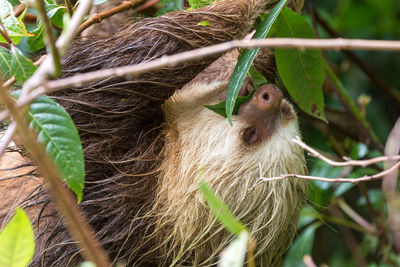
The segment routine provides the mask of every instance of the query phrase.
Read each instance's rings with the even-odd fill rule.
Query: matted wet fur
[[[109,79],[56,93],[53,97],[67,109],[79,130],[85,153],[86,181],[81,206],[101,243],[115,263],[120,261],[130,266],[167,266],[173,263],[179,266],[212,265],[217,261],[217,255],[233,238],[217,221],[209,210],[198,189],[199,170],[203,170],[205,179],[221,197],[240,220],[246,224],[257,241],[256,257],[258,266],[276,266],[291,242],[295,232],[297,219],[306,191],[305,183],[293,179],[264,183],[248,194],[249,190],[260,176],[274,176],[287,173],[306,173],[302,150],[289,140],[299,133],[296,119],[281,119],[267,140],[251,146],[241,140],[242,130],[249,124],[242,116],[234,116],[232,128],[226,119],[204,108],[203,104],[216,104],[222,99],[237,56],[229,54],[206,69],[218,57],[210,57],[149,73],[138,78],[132,77]],[[249,33],[255,19],[271,0],[225,0],[203,9],[168,14],[162,17],[147,19],[125,27],[120,31],[106,38],[95,37],[75,42],[64,64],[64,76],[101,69],[134,64],[233,39],[240,39]],[[38,251],[31,266],[76,266],[82,260],[61,219],[56,225],[42,225],[39,231],[47,233],[44,247]],[[302,6],[302,0],[289,2],[296,11]],[[200,21],[208,21],[212,26],[200,26]],[[284,104],[294,114],[289,104]],[[274,63],[265,61],[266,66]]]

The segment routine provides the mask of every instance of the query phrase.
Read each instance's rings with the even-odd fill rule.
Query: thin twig
[[[74,16],[73,15],[73,8],[70,0],[65,0],[66,8],[67,6],[67,11],[70,17]]]
[[[36,6],[37,11],[38,11],[43,23],[46,34],[48,45],[50,48],[50,52],[52,56],[53,59],[54,71],[53,73],[54,77],[59,77],[61,72],[61,66],[59,54],[55,44],[55,41],[52,29],[51,30],[51,25],[46,13],[45,6],[43,0],[35,0]]]
[[[7,148],[13,137],[15,133],[17,128],[16,126],[17,126],[16,122],[13,121],[8,125],[7,130],[6,130],[1,138],[0,143],[0,158],[1,156]]]
[[[370,159],[364,160],[353,160],[348,158],[344,158],[345,161],[343,162],[334,161],[324,156],[316,150],[312,148],[303,142],[301,140],[299,136],[296,136],[292,141],[300,146],[304,149],[309,152],[312,157],[318,158],[322,160],[332,166],[340,167],[353,166],[358,166],[365,167],[376,163],[394,160],[400,160],[400,155],[392,156],[382,156]]]
[[[132,0],[130,1],[124,1],[122,4],[111,9],[100,13],[98,14],[93,14],[91,18],[86,21],[79,26],[77,35],[78,34],[79,34],[83,31],[89,27],[94,24],[99,23],[103,20],[123,11],[128,10],[134,7],[134,6],[143,2],[143,0]]]
[[[266,182],[286,179],[289,178],[295,178],[309,180],[314,180],[335,183],[344,183],[342,182],[356,183],[366,181],[371,181],[380,179],[389,173],[396,170],[400,167],[400,161],[399,161],[389,169],[378,173],[374,175],[366,175],[362,177],[346,178],[330,178],[314,176],[301,175],[297,174],[289,174],[273,177],[266,178],[262,176],[259,180],[262,182]]]
[[[12,42],[14,41],[12,41],[7,32],[6,29],[2,23],[0,21],[0,28],[1,26],[0,33],[0,34],[6,41],[10,46],[15,44]]]
[[[378,233],[377,232],[376,228],[362,217],[357,213],[342,199],[338,199],[337,203],[340,209],[352,219],[366,230],[370,234],[375,235]]]
[[[14,11],[14,15],[15,17],[19,17],[24,11],[27,7],[28,6],[24,3],[20,3],[15,9]]]
[[[36,140],[35,136],[28,126],[23,115],[15,105],[14,101],[11,96],[7,93],[5,88],[0,85],[0,99],[5,105],[11,113],[12,117],[17,124],[17,131],[24,144],[30,152],[30,154],[37,165],[41,173],[46,179],[50,186],[52,195],[55,200],[61,216],[65,217],[69,231],[78,242],[77,244],[83,251],[84,257],[97,265],[95,266],[107,267],[111,266],[110,262],[105,251],[94,237],[94,231],[90,228],[88,223],[81,214],[83,213],[77,204],[71,192],[65,189],[62,183],[59,175],[52,162],[48,157],[43,147]]]
[[[59,90],[81,85],[86,83],[93,82],[108,78],[127,76],[137,77],[144,73],[160,69],[166,67],[172,67],[178,64],[192,60],[204,58],[204,57],[222,53],[230,50],[236,48],[273,47],[295,47],[315,49],[373,49],[380,50],[385,48],[400,51],[400,41],[385,41],[363,40],[326,39],[325,40],[313,39],[273,38],[268,39],[258,40],[233,41],[227,42],[174,55],[170,56],[164,56],[158,59],[148,62],[132,66],[126,66],[80,74],[70,77],[45,83],[39,90],[34,97]]]

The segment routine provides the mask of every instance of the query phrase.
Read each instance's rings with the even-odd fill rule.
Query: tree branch
[[[129,1],[125,1],[120,5],[109,10],[102,12],[98,14],[93,14],[90,19],[89,19],[83,23],[79,26],[77,34],[79,34],[83,31],[89,27],[94,24],[99,23],[103,20],[123,11],[128,10],[134,7],[134,6],[143,2],[143,0],[133,0]]]

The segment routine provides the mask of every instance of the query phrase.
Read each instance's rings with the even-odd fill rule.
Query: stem
[[[372,225],[363,218],[358,214],[342,199],[338,199],[337,203],[344,213],[346,214],[361,226],[369,233],[373,235],[377,235],[377,231],[373,225]]]
[[[93,14],[92,17],[80,25],[78,29],[78,34],[79,34],[83,31],[89,27],[94,24],[99,23],[104,19],[108,18],[116,14],[124,11],[130,9],[136,5],[144,1],[142,0],[132,0],[130,1],[125,1],[120,5],[109,10],[102,12],[99,14]]]
[[[67,11],[70,17],[72,17],[73,13],[73,8],[70,0],[65,0],[66,8],[67,6]]]
[[[366,131],[367,133],[374,143],[380,147],[382,147],[382,146],[377,136],[367,121],[362,115],[359,109],[346,90],[341,82],[336,75],[328,65],[325,61],[325,65],[324,65],[326,72],[337,89],[340,95],[343,99],[354,116],[361,124]]]
[[[7,42],[10,46],[15,44],[12,42],[14,41],[12,41],[7,32],[3,24],[0,21],[0,25],[2,29],[0,29],[0,34]]]
[[[61,73],[61,67],[60,58],[55,42],[54,36],[52,31],[50,22],[48,18],[45,10],[45,6],[43,0],[35,0],[37,10],[43,22],[44,27],[46,34],[48,45],[50,48],[51,54],[53,59],[54,69],[53,74],[55,77],[59,77]]]

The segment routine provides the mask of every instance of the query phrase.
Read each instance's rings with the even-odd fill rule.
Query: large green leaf
[[[0,233],[0,266],[9,267],[23,267],[27,266],[33,257],[35,248],[34,233],[29,219],[25,212],[21,208],[17,208],[15,213],[12,218]]]
[[[14,43],[15,44],[19,43],[19,42],[23,36],[34,36],[30,33],[28,33],[24,24],[21,19],[17,19],[14,15],[14,13],[12,5],[6,0],[0,0],[0,21],[6,29],[7,33],[11,39]],[[6,41],[1,35],[0,38],[0,42],[6,42]]]
[[[2,75],[0,76],[3,78],[8,78],[10,77],[11,65],[11,55],[8,50],[2,47],[0,47],[0,71]]]
[[[33,63],[31,60],[24,56],[22,52],[16,47],[15,46],[11,46],[11,50],[12,58],[10,68],[11,66],[11,75],[9,76],[15,76],[16,80],[22,84],[23,83],[31,76],[32,76],[35,71],[37,68]]]
[[[244,50],[242,54],[239,56],[237,65],[236,66],[227,89],[226,106],[227,117],[230,124],[232,124],[231,117],[234,110],[236,100],[241,87],[253,61],[259,50],[259,48],[248,50]],[[253,39],[262,39],[266,37],[279,14],[285,5],[288,0],[281,0],[271,11],[267,18],[260,24],[256,26],[256,32]]]
[[[210,208],[212,212],[221,223],[227,230],[233,234],[238,236],[241,232],[247,230],[245,226],[238,220],[234,216],[228,208],[223,202],[212,190],[204,180],[200,180],[200,189]]]
[[[277,67],[281,78],[288,91],[294,100],[302,110],[311,115],[326,121],[324,114],[324,99],[322,90],[322,86],[324,81],[324,66],[322,56],[320,50],[302,50],[294,48],[292,49],[276,49],[275,52]],[[300,15],[285,7],[278,19],[277,36],[280,37],[303,38],[316,38],[315,34],[310,26]]]
[[[46,96],[40,96],[31,104],[27,114],[30,128],[36,130],[38,137],[38,141],[44,145],[47,153],[53,160],[60,173],[63,180],[76,194],[79,202],[81,201],[84,184],[84,176],[85,176],[83,151],[78,131],[70,116],[58,103]]]

